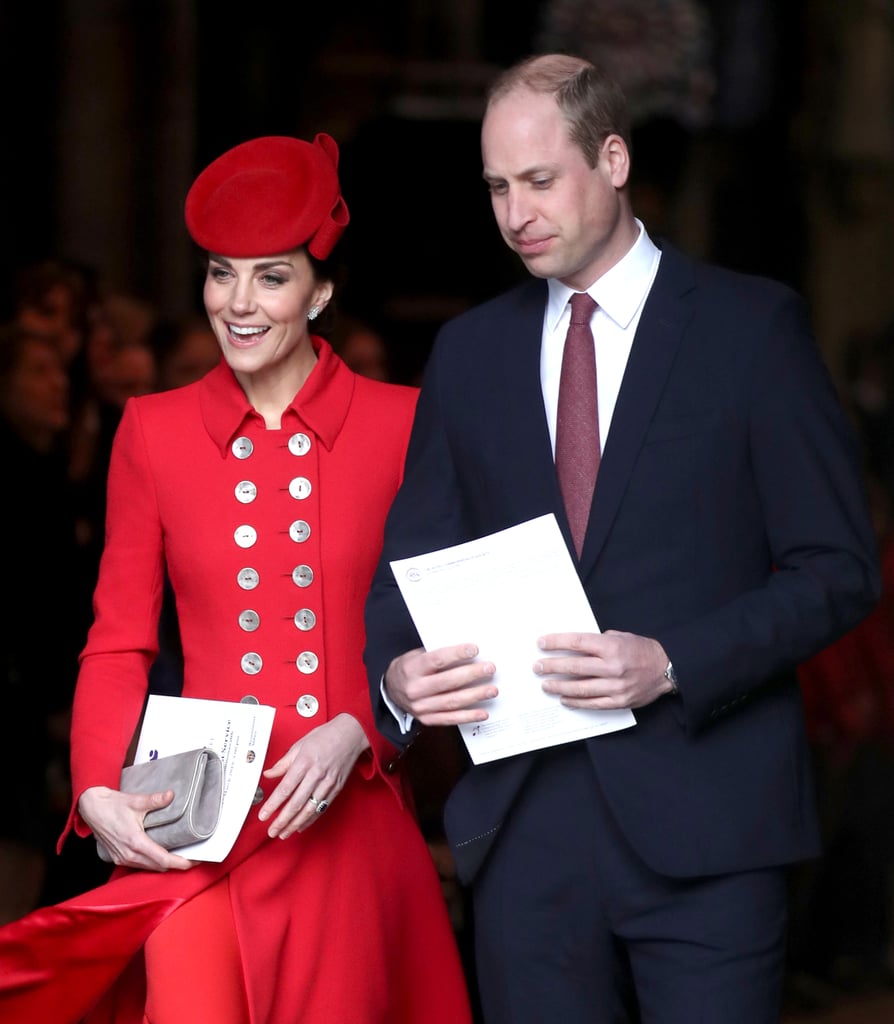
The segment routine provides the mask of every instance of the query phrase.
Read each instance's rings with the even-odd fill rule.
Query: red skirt
[[[253,809],[232,852],[222,864],[202,864],[186,872],[118,871],[109,883],[59,905],[38,910],[0,930],[0,1021],[52,1021],[56,1024],[142,1024],[145,1007],[145,972],[141,950],[149,935],[182,904],[227,875],[251,1024],[329,1024],[340,1021],[362,1024],[469,1024],[471,1017],[465,983],[438,876],[416,822],[379,777],[365,780],[356,771],[326,814],[306,832],[283,840],[269,840]],[[198,966],[215,969],[199,951]]]

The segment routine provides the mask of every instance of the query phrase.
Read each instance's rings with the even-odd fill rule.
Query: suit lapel
[[[544,311],[547,299],[546,282],[538,279],[528,283],[511,294],[511,306],[500,314],[501,346],[498,362],[503,385],[495,406],[503,409],[501,429],[507,432],[507,447],[525,453],[526,506],[553,509],[568,543],[573,547],[556,475],[549,430],[543,400],[540,363]]]
[[[606,540],[623,497],[626,486],[662,393],[685,329],[692,315],[692,304],[685,295],[694,287],[693,267],[689,260],[670,246],[664,245],[658,271],[637,329],[615,408],[598,475],[580,567],[582,579],[591,571]]]

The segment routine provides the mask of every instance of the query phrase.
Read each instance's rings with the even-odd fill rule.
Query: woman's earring
[[[320,309],[317,305],[313,305],[308,309],[307,314],[307,319],[311,321],[315,320],[320,313]]]

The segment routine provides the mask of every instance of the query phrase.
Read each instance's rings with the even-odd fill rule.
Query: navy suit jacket
[[[680,877],[714,874],[792,862],[818,853],[818,831],[795,665],[859,622],[879,597],[877,554],[852,432],[815,346],[803,300],[782,285],[696,263],[667,244],[637,330],[602,457],[579,572],[599,626],[658,638],[675,666],[681,693],[636,710],[637,726],[587,741],[592,764],[619,826],[642,858],[657,872]],[[547,284],[534,279],[446,324],[438,335],[426,370],[403,482],[387,522],[383,555],[367,606],[367,663],[378,726],[394,743],[408,744],[380,697],[380,679],[393,657],[420,644],[388,566],[389,560],[460,543],[553,511],[574,551],[558,487],[542,396],[539,361]],[[461,879],[474,879],[537,753],[469,767],[448,800],[445,821]]]

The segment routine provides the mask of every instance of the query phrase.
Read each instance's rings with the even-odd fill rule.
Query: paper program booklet
[[[557,696],[545,693],[532,666],[543,654],[535,643],[539,635],[562,632],[596,632],[600,631],[554,515],[548,514],[473,541],[389,563],[423,644],[428,650],[466,642],[477,643],[482,657],[494,661],[499,697],[482,705],[489,713],[488,721],[458,726],[474,764],[635,726],[635,717],[629,709],[605,710],[576,709],[563,706]]]

